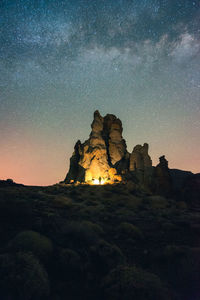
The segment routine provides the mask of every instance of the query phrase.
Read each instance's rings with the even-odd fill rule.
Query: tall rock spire
[[[122,137],[122,124],[120,120],[115,116],[111,114],[107,114],[104,118],[100,115],[99,111],[95,111],[93,121],[91,125],[92,130],[90,134],[89,139],[82,144],[78,141],[75,146],[73,155],[70,160],[70,169],[66,177],[65,182],[86,182],[91,183],[95,180],[106,181],[117,181],[122,180],[118,173],[117,169],[115,168],[115,164],[122,160],[127,152],[126,148],[126,144]]]

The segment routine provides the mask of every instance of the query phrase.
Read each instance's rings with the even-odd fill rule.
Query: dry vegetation
[[[1,299],[19,300],[38,299],[59,300],[70,299],[145,300],[199,300],[200,290],[200,226],[199,222],[200,213],[189,208],[186,202],[154,196],[125,185],[85,186],[87,185],[73,186],[58,185],[47,187],[27,187],[9,184],[0,187],[0,290]]]

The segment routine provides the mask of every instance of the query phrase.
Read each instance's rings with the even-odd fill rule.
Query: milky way
[[[124,127],[124,135],[130,150],[138,143],[149,142],[150,152],[155,165],[160,155],[165,154],[171,168],[177,168],[200,172],[200,23],[200,2],[195,0],[155,0],[75,1],[20,1],[1,1],[0,8],[0,178],[12,178],[16,181],[28,184],[52,184],[63,179],[69,165],[68,161],[77,139],[86,140],[88,136],[94,110],[98,109],[102,115],[113,113],[121,119]]]

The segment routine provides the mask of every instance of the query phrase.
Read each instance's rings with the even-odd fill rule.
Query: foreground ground
[[[4,300],[26,299],[42,299],[59,300],[73,299],[144,300],[200,300],[200,212],[179,199],[169,199],[135,190],[132,186],[123,185],[105,186],[70,186],[58,185],[47,187],[29,187],[12,184],[1,184],[0,189],[0,298]]]

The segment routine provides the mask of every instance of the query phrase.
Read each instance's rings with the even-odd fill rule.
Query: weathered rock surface
[[[134,173],[137,178],[142,185],[149,189],[151,188],[153,175],[152,161],[148,153],[149,145],[145,142],[144,145],[136,145],[133,149],[132,153],[130,155],[130,160],[129,171]]]
[[[134,171],[138,169],[141,170],[145,170],[145,168],[152,167],[152,161],[148,153],[148,151],[149,145],[146,143],[145,142],[143,146],[139,145],[136,145],[133,150],[130,156],[130,171]]]
[[[75,146],[73,155],[70,160],[70,168],[69,172],[66,177],[65,181],[68,182],[74,181],[85,182],[91,182],[94,180],[111,180],[113,181],[117,180],[121,180],[116,168],[115,169],[115,164],[121,160],[125,155],[127,151],[126,148],[126,144],[122,137],[122,125],[121,121],[112,114],[108,114],[103,118],[97,110],[94,114],[94,119],[91,125],[92,131],[91,131],[89,139],[82,144],[78,141]]]
[[[104,118],[104,121],[103,136],[106,142],[108,148],[109,160],[109,161],[113,166],[124,157],[127,151],[126,149],[126,145],[125,141],[122,137],[122,132],[123,130],[121,121],[113,115],[109,114]]]
[[[70,168],[64,182],[69,183],[77,182],[94,183],[98,182],[102,183],[106,182],[110,183],[122,181],[126,182],[133,181],[143,188],[154,191],[159,194],[167,194],[171,189],[172,184],[167,162],[164,156],[160,158],[160,163],[155,167],[152,166],[152,161],[148,153],[149,147],[147,143],[135,146],[131,154],[127,150],[126,143],[122,136],[123,129],[121,121],[114,114],[107,114],[104,118],[100,115],[99,111],[95,111],[93,121],[91,125],[91,132],[88,140],[82,143],[78,140],[75,146],[73,154],[70,160]]]

